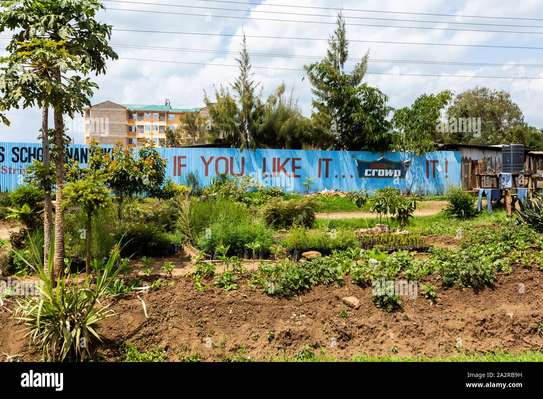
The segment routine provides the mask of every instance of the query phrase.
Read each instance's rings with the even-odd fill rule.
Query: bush
[[[205,229],[216,223],[223,223],[227,224],[234,223],[243,223],[251,221],[252,217],[248,209],[244,204],[238,203],[228,199],[217,199],[215,200],[193,200],[190,202],[189,219],[189,227],[194,237],[198,237]],[[181,228],[187,228],[187,226],[178,226]]]
[[[43,265],[33,263],[28,260],[28,265],[36,271],[41,282],[40,289],[42,295],[20,301],[17,310],[17,317],[29,327],[31,340],[41,347],[45,361],[85,361],[93,356],[95,347],[101,339],[97,330],[97,323],[113,315],[113,311],[101,302],[118,273],[119,251],[114,251],[102,270],[97,272],[94,278],[88,277],[83,281],[79,281],[65,274],[58,277],[56,285],[52,282],[50,274],[45,272]],[[52,268],[52,258],[49,263],[49,268]]]
[[[12,206],[16,208],[22,208],[26,203],[33,211],[37,212],[41,211],[43,207],[44,192],[40,189],[32,185],[24,185],[19,187],[10,194],[10,201]]]
[[[521,223],[527,224],[539,232],[543,232],[543,199],[538,196],[534,196],[533,198],[529,199],[524,203],[520,202],[520,209],[516,211],[517,215],[517,220]]]
[[[417,203],[415,199],[402,196],[400,190],[395,188],[388,187],[376,191],[375,195],[369,200],[370,206],[370,211],[378,214],[380,222],[384,216],[388,222],[390,217],[394,217],[399,223],[400,227],[404,227],[409,221],[417,207]]]
[[[473,196],[459,188],[454,188],[449,190],[447,194],[448,206],[446,210],[446,213],[451,216],[461,219],[465,219],[474,217],[477,213],[475,206],[475,200]]]
[[[123,222],[129,223],[137,223],[153,225],[158,229],[163,231],[170,232],[175,231],[180,212],[179,211],[179,207],[175,199],[163,200],[151,198],[132,200],[125,208],[123,216]]]
[[[116,216],[114,208],[106,208],[97,211],[92,221],[93,225],[92,227],[93,231],[91,246],[92,252],[97,259],[102,259],[108,257],[115,245],[119,242],[119,238],[122,234],[118,232],[122,230],[122,226],[112,226],[112,221]],[[85,240],[82,231],[85,227],[85,218],[82,211],[76,211],[72,212],[66,212],[65,217],[65,249],[67,257],[84,258],[85,250]]]
[[[10,195],[10,193],[4,192],[0,192],[0,220],[1,220],[5,219],[8,215],[8,208],[12,206]]]
[[[266,223],[276,228],[288,228],[294,225],[305,227],[312,227],[315,221],[315,216],[316,206],[314,202],[309,199],[294,199],[290,200],[277,200],[270,203],[265,207],[263,212]]]
[[[121,254],[123,257],[138,256],[161,257],[175,255],[179,250],[179,241],[171,234],[166,233],[155,226],[144,224],[137,224],[132,224],[120,230],[115,234],[114,238],[117,242],[121,242]]]
[[[164,199],[162,200],[167,200],[175,198],[179,196],[188,196],[191,192],[191,188],[187,186],[181,185],[175,183],[170,180],[168,180],[164,185],[157,193],[157,198]]]
[[[299,253],[311,250],[318,251],[324,254],[329,254],[335,251],[339,251],[359,247],[359,243],[357,239],[354,231],[344,229],[331,231],[315,229],[293,228],[286,236],[283,240],[282,245],[292,253]]]
[[[222,246],[228,249],[225,255],[244,257],[253,252],[249,248],[254,244],[258,244],[259,248],[257,252],[257,257],[268,257],[270,253],[270,249],[273,242],[273,233],[265,226],[254,221],[249,221],[239,221],[222,222],[218,222],[211,225],[208,230],[203,231],[200,235],[197,243],[198,247],[210,256],[216,256],[218,247]]]

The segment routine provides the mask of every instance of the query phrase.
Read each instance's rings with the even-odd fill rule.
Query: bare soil
[[[444,210],[447,207],[448,203],[447,201],[422,201],[417,204],[417,208],[414,213],[414,217],[427,216],[432,216],[437,214]],[[317,213],[316,217],[320,219],[346,219],[369,218],[375,218],[377,214],[363,211],[356,211],[354,212],[323,212]]]
[[[153,348],[164,349],[169,360],[182,360],[197,354],[201,360],[213,361],[229,359],[240,354],[255,360],[275,359],[294,356],[303,348],[312,346],[316,353],[345,360],[357,355],[440,356],[453,356],[461,352],[505,351],[514,353],[528,350],[543,351],[543,336],[541,331],[543,319],[543,273],[535,269],[516,268],[511,275],[500,275],[496,287],[478,292],[468,289],[439,289],[436,305],[420,296],[416,299],[404,298],[403,310],[393,313],[387,313],[373,305],[371,288],[362,288],[349,282],[344,286],[321,286],[295,298],[287,299],[272,298],[253,288],[245,280],[238,291],[227,292],[213,287],[201,293],[195,289],[193,281],[187,276],[174,278],[170,286],[143,295],[149,318],[145,316],[140,299],[135,294],[113,301],[112,306],[117,315],[101,323],[100,330],[106,340],[102,354],[106,360],[119,359],[119,346],[124,342],[134,343],[141,351]],[[4,302],[4,307],[0,307],[0,357],[5,361],[8,356],[19,355],[22,360],[38,360],[40,355],[27,346],[22,328],[11,316],[9,309],[14,307],[13,302]],[[360,300],[360,308],[349,308],[340,298],[354,296]]]

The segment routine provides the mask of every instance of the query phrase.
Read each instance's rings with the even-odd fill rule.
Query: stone
[[[342,298],[343,303],[352,308],[357,309],[360,307],[360,303],[359,299],[353,296],[348,296],[350,297],[346,297]]]
[[[322,257],[322,255],[320,252],[316,251],[308,251],[301,254],[302,258],[304,258],[308,260],[312,260],[313,259]]]

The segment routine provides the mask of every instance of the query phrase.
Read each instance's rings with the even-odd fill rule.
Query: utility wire
[[[543,80],[543,77],[532,76],[520,77],[511,77],[500,75],[475,75],[441,74],[411,73],[375,72],[366,72],[367,75],[381,75],[394,76],[417,77],[462,78],[485,79],[525,80]],[[239,65],[233,64],[212,63],[180,61],[162,60],[141,58],[123,57],[118,60],[145,62],[164,63],[170,64],[193,65],[198,65],[224,67],[239,68]],[[303,72],[305,70],[300,68],[280,67],[251,66],[256,69],[282,70]]]
[[[254,13],[275,14],[313,17],[336,18],[336,15],[326,14],[317,14],[282,11],[261,10],[253,9],[245,9],[207,6],[201,6],[174,4],[168,4],[144,2],[121,0],[105,0],[105,2],[125,4],[143,5],[147,5],[188,9],[201,9],[208,10],[231,11],[249,13]],[[421,23],[444,24],[459,25],[482,26],[501,27],[524,28],[542,28],[541,25],[508,24],[500,23],[469,22],[449,21],[422,20],[376,17],[366,17],[345,15],[346,19],[369,20],[395,22],[410,22]],[[121,9],[130,11],[134,9]],[[108,6],[108,9],[114,10]]]
[[[532,50],[543,50],[543,47],[533,46],[492,45],[480,44],[441,43],[427,42],[403,42],[397,41],[375,40],[349,39],[353,43],[391,44],[398,45],[415,45],[449,47],[491,48],[498,49],[509,49]],[[165,31],[161,30],[134,29],[122,28],[113,28],[113,31],[137,33],[156,34],[182,35],[189,36],[211,36],[234,37],[243,37],[243,34],[216,33],[200,32]],[[323,41],[327,41],[330,39],[324,38],[289,36],[257,35],[244,35],[248,38],[262,39],[285,40]]]
[[[543,68],[543,64],[529,63],[516,63],[512,64],[504,63],[472,62],[453,61],[441,60],[424,60],[402,59],[392,59],[370,58],[368,63],[388,63],[432,65],[467,66],[500,67],[516,67],[539,68]],[[111,45],[121,50],[124,49],[133,49],[152,50],[170,52],[193,53],[225,54],[238,55],[238,51],[219,50],[195,48],[184,48],[157,46],[151,46],[114,43]],[[308,59],[319,60],[323,58],[322,56],[300,55],[281,53],[268,53],[257,50],[255,51],[251,50],[249,55],[253,57],[278,58],[301,59]],[[354,61],[359,61],[359,58]]]
[[[117,8],[107,8],[107,10],[114,11],[145,13],[168,15],[176,15],[196,17],[229,19],[248,20],[295,23],[312,24],[336,25],[336,22],[326,21],[290,20],[277,18],[271,18],[225,15],[179,12],[152,10],[141,10]],[[419,30],[436,30],[462,32],[494,33],[509,34],[520,34],[543,35],[543,32],[531,31],[518,31],[500,30],[459,28],[419,26],[391,25],[357,23],[345,23],[349,26],[365,27],[388,28]]]
[[[539,17],[516,17],[494,16],[479,15],[457,14],[439,13],[421,12],[399,11],[352,8],[345,8],[318,6],[312,6],[288,4],[263,4],[256,2],[246,2],[230,0],[198,0],[196,1],[203,2],[237,4],[247,6],[255,6],[278,7],[290,8],[307,9],[331,10],[336,12],[343,11],[367,13],[392,14],[405,15],[412,15],[433,16],[442,17],[465,18],[491,19],[502,20],[535,21],[542,22],[543,18]],[[175,7],[180,5],[169,3],[139,2],[132,2],[145,5],[155,5]],[[106,0],[113,2],[120,2],[120,0]]]

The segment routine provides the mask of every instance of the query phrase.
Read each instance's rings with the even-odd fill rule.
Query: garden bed
[[[107,344],[101,352],[104,360],[121,359],[119,348],[124,342],[130,342],[141,351],[156,349],[164,352],[165,360],[278,360],[283,358],[298,359],[312,353],[316,356],[343,359],[366,355],[375,356],[415,356],[448,357],[469,353],[494,351],[514,353],[543,350],[543,337],[539,329],[543,318],[543,281],[541,271],[518,268],[510,275],[500,275],[495,289],[485,289],[477,293],[471,290],[454,288],[438,291],[439,299],[437,305],[425,299],[406,300],[402,312],[387,313],[375,307],[372,301],[371,288],[362,288],[349,282],[344,286],[319,286],[293,299],[275,299],[249,287],[246,283],[241,284],[239,290],[227,293],[215,287],[199,293],[190,278],[176,279],[174,284],[144,295],[149,318],[145,317],[141,302],[134,293],[113,302],[112,307],[117,316],[102,322],[101,329]],[[0,312],[0,352],[12,355],[19,354],[23,360],[39,360],[39,355],[28,348],[22,331],[4,307]],[[355,295],[360,301],[360,307],[356,309],[346,306],[342,298]],[[14,303],[5,303],[8,309]],[[518,291],[523,285],[524,293]]]

